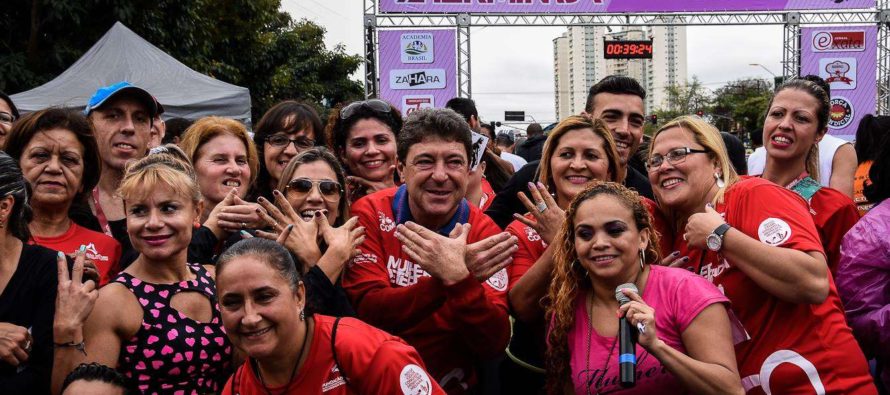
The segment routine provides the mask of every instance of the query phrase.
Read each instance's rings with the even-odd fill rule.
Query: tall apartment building
[[[586,104],[586,96],[590,87],[605,76],[615,74],[628,76],[637,79],[647,91],[646,109],[647,113],[655,109],[664,107],[666,103],[665,87],[672,85],[685,83],[687,76],[686,31],[684,26],[654,26],[643,28],[632,27],[625,30],[610,32],[604,26],[571,26],[567,32],[553,40],[554,45],[555,97],[556,112],[558,119],[582,112]],[[653,59],[605,59],[603,55],[603,40],[653,40]]]

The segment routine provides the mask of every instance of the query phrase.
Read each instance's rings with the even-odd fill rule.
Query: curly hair
[[[97,363],[82,363],[67,375],[63,383],[62,388],[63,393],[73,382],[81,380],[86,381],[99,381],[122,389],[123,395],[135,394],[139,392],[133,387],[131,382],[123,375],[111,367]]]
[[[587,280],[588,273],[580,264],[576,264],[577,258],[575,247],[575,217],[579,207],[582,203],[601,195],[611,196],[630,211],[638,231],[648,230],[650,237],[645,252],[647,264],[657,264],[661,259],[658,247],[658,236],[652,224],[652,219],[639,194],[618,183],[603,181],[593,181],[588,187],[574,198],[566,212],[566,219],[553,244],[555,248],[549,293],[544,302],[546,316],[549,320],[548,346],[545,362],[547,373],[547,393],[552,394],[561,394],[565,384],[571,381],[570,353],[567,334],[575,324],[574,312],[578,297],[581,293],[592,289],[591,282]]]

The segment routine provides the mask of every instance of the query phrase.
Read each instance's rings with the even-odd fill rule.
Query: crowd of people
[[[195,120],[163,119],[164,107],[150,92],[126,82],[98,88],[84,108],[50,108],[21,115],[7,95],[0,93],[0,392],[12,394],[605,394],[883,394],[890,386],[887,285],[890,281],[890,199],[890,117],[867,115],[860,124],[855,145],[828,135],[830,89],[819,77],[799,77],[778,85],[763,116],[762,147],[746,159],[740,140],[692,114],[664,122],[649,137],[643,134],[645,90],[632,78],[610,75],[590,88],[584,112],[550,126],[530,125],[524,142],[481,121],[473,100],[455,97],[442,108],[417,110],[405,117],[392,104],[376,99],[339,104],[324,121],[313,105],[291,100],[275,104],[250,130],[239,121],[211,116]],[[633,341],[626,351],[621,322],[627,322]]]

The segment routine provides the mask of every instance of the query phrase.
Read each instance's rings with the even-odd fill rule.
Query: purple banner
[[[379,30],[379,64],[380,98],[389,102],[401,110],[404,116],[417,109],[433,107],[444,107],[447,101],[457,96],[456,37],[456,30]]]
[[[609,13],[632,12],[714,12],[737,11],[756,11],[852,9],[875,8],[876,0],[848,0],[844,1],[832,0],[379,0],[380,12],[387,13],[534,13],[538,14],[569,13]]]
[[[831,85],[831,106],[829,116],[829,134],[848,140],[853,140],[860,120],[867,114],[875,112],[877,92],[876,80],[877,38],[877,28],[872,26],[842,27],[829,26],[827,27],[801,28],[801,75],[811,74],[818,75]]]

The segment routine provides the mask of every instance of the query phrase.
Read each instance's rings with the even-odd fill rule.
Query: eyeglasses
[[[681,148],[677,148],[670,151],[664,156],[656,154],[649,158],[646,163],[647,170],[651,172],[654,171],[660,167],[666,159],[672,166],[683,162],[689,154],[696,153],[707,153],[707,150],[700,150],[687,147],[683,147]]]
[[[17,118],[13,115],[9,113],[5,112],[0,112],[0,123],[8,124],[12,124],[16,119]]]
[[[318,190],[324,198],[325,200],[332,201],[339,199],[343,190],[341,185],[335,181],[325,180],[313,180],[306,178],[298,178],[288,182],[286,189],[289,191],[294,191],[300,196],[308,194],[314,186],[317,186]]]
[[[357,111],[363,107],[369,108],[375,112],[381,114],[386,115],[390,114],[391,107],[387,102],[377,99],[369,99],[371,100],[353,102],[345,107],[340,112],[340,119],[345,120],[354,115]]]
[[[300,136],[295,139],[290,139],[287,135],[283,134],[273,134],[273,135],[266,137],[266,141],[271,145],[275,147],[287,147],[288,144],[293,143],[297,149],[307,149],[311,148],[315,145],[315,141],[312,139]]]

